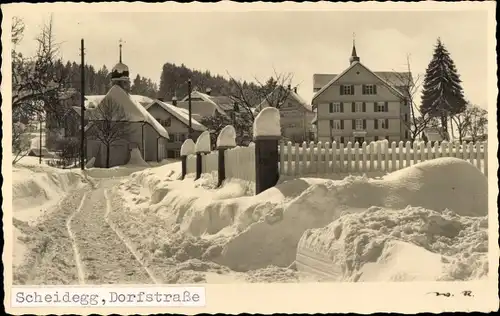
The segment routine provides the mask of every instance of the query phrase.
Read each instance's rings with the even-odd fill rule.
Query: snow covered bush
[[[30,127],[20,122],[15,122],[17,123],[13,123],[12,134],[12,151],[14,157],[12,163],[15,164],[21,159],[29,153],[31,142]]]

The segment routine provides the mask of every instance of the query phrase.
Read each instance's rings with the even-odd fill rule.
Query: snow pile
[[[85,167],[86,169],[91,168],[93,168],[95,163],[96,158],[94,157],[93,157],[86,163]]]
[[[62,196],[85,181],[79,171],[75,171],[53,168],[45,165],[33,166],[14,166],[12,170],[13,174],[12,180],[13,208],[14,217],[20,220],[27,221],[35,221],[40,216],[44,214],[44,209],[48,209],[53,204],[60,200]]]
[[[180,151],[180,155],[183,156],[187,156],[195,153],[195,145],[192,139],[186,139],[182,145]]]
[[[463,217],[451,211],[438,212],[418,207],[410,207],[400,210],[390,210],[373,206],[364,212],[345,214],[326,227],[306,231],[299,242],[296,265],[299,271],[328,274],[333,281],[376,281],[380,282],[403,281],[469,280],[485,277],[488,272],[487,254],[488,246],[487,217]]]
[[[172,176],[159,176],[151,169],[132,175],[133,180],[124,182],[118,187],[125,204],[116,215],[147,257],[162,261],[170,258],[172,267],[191,259],[207,261],[241,272],[272,267],[286,268],[296,263],[300,270],[306,265],[318,270],[322,269],[335,280],[406,279],[464,279],[482,276],[483,259],[480,254],[483,242],[481,232],[487,213],[487,180],[481,172],[465,161],[453,158],[441,158],[420,163],[377,179],[350,176],[340,181],[309,178],[296,179],[284,182],[255,196],[248,196],[249,190],[241,183],[228,181],[219,189],[211,189],[206,184],[210,179],[176,181]],[[352,233],[362,235],[369,214],[377,224],[365,228],[371,231],[358,241],[335,246],[337,241],[330,236],[343,236],[335,225],[344,219],[361,223],[352,229]],[[369,275],[369,269],[376,271],[385,262],[403,262],[399,275]],[[411,256],[415,256],[433,268],[426,271],[426,277],[418,275]],[[345,263],[333,261],[329,254],[330,245],[346,252]],[[365,252],[363,246],[378,238],[392,238],[379,247],[375,244]],[[354,269],[350,255],[359,254],[363,257]],[[372,256],[376,257],[375,267],[365,264]],[[390,235],[398,229],[409,238]],[[145,244],[146,237],[152,239],[154,247]],[[448,260],[449,264],[437,267],[442,260]],[[379,257],[372,253],[378,249],[383,253]],[[264,280],[265,271],[261,270],[259,280]],[[474,245],[478,246],[467,255],[465,249],[472,249]],[[175,250],[163,252],[165,245]],[[299,241],[303,246],[297,255]],[[347,235],[344,240],[358,237]],[[293,278],[286,272],[281,276]],[[429,246],[424,247],[420,242],[427,242]],[[458,257],[463,252],[465,257]]]
[[[133,148],[130,153],[130,158],[127,164],[129,166],[150,166],[144,160],[142,157],[141,153],[138,148]]]
[[[280,114],[278,109],[271,107],[266,107],[257,115],[253,124],[253,133],[254,137],[263,136],[281,136]]]
[[[196,153],[206,153],[211,151],[210,133],[207,131],[206,131],[201,134],[200,135],[197,140],[195,145],[195,149]]]
[[[227,125],[222,129],[217,138],[217,148],[224,147],[236,147],[236,140],[235,142],[236,136],[236,132],[233,126],[231,125]]]

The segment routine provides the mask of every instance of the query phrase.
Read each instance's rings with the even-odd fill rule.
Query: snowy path
[[[33,227],[20,220],[14,220],[14,225],[24,233],[23,241],[29,249],[24,261],[14,272],[14,284],[48,285],[63,284],[153,284],[158,282],[150,271],[142,263],[139,256],[123,236],[106,217],[112,202],[107,201],[106,190],[118,184],[119,179],[102,179],[94,185],[76,189],[63,198],[40,224]]]
[[[155,283],[136,256],[127,245],[107,222],[105,217],[107,205],[105,190],[116,185],[118,180],[103,180],[98,188],[90,193],[80,212],[76,213],[71,224],[71,229],[74,233],[76,241],[76,245],[79,250],[84,269],[86,273],[85,284],[148,284]]]

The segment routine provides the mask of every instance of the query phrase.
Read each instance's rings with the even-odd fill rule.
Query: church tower
[[[353,44],[352,51],[351,55],[349,59],[351,65],[355,62],[359,62],[360,60],[360,59],[357,55],[355,44],[355,40],[354,36],[355,36],[353,33]]]
[[[123,63],[122,60],[122,42],[120,39],[119,50],[119,61],[112,69],[111,74],[111,78],[113,85],[118,85],[124,90],[128,93],[130,92],[130,83],[129,70],[128,66]]]

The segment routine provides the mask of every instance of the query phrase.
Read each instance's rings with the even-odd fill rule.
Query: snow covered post
[[[236,147],[236,131],[232,125],[227,125],[222,129],[217,138],[217,143],[216,143],[218,151],[218,187],[222,185],[222,184],[225,179],[225,150],[227,149]]]
[[[198,138],[196,142],[195,148],[196,154],[196,176],[195,180],[199,179],[201,177],[202,169],[202,155],[205,154],[210,153],[211,149],[210,137],[210,133],[208,131],[204,131]]]
[[[182,171],[181,180],[183,180],[184,179],[187,172],[187,157],[190,155],[195,153],[195,145],[192,139],[186,139],[182,145],[181,148],[180,152],[182,167]]]
[[[271,107],[267,107],[260,112],[255,119],[253,126],[253,132],[255,144],[255,164],[256,172],[255,176],[256,186],[256,195],[276,185],[279,178],[279,164],[278,142],[281,136],[280,114],[278,109]]]

